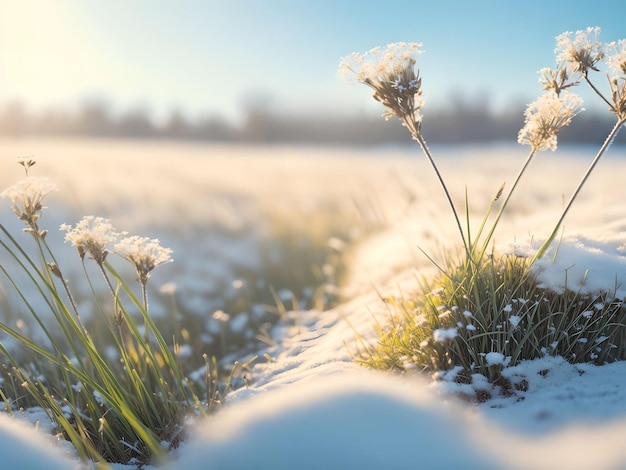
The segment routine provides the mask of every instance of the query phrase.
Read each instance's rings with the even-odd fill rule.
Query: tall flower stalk
[[[466,257],[447,256],[439,277],[432,280],[425,279],[418,297],[385,299],[395,312],[388,331],[381,329],[376,345],[365,344],[357,360],[373,367],[406,371],[416,369],[447,377],[466,386],[480,376],[510,394],[516,387],[502,371],[506,367],[547,355],[558,355],[572,362],[591,362],[601,364],[626,358],[626,312],[621,301],[616,301],[609,290],[589,295],[571,291],[557,292],[543,286],[533,274],[533,263],[546,254],[586,182],[626,121],[626,39],[605,45],[597,39],[601,28],[595,27],[573,33],[564,33],[556,38],[556,67],[539,70],[539,77],[544,93],[526,108],[524,124],[518,135],[518,143],[531,147],[528,155],[494,217],[492,213],[505,188],[502,184],[490,203],[476,233],[470,231],[469,206],[466,202],[467,229],[464,234],[445,184],[425,143],[420,128],[422,117],[421,80],[413,70],[415,63],[414,54],[421,51],[421,45],[415,45],[407,52],[406,47],[393,44],[384,49],[375,49],[364,55],[354,54],[342,62],[342,67],[356,74],[357,80],[376,90],[373,97],[386,107],[385,117],[397,116],[418,142],[433,165],[450,203],[464,243]],[[487,252],[500,222],[519,183],[538,152],[556,150],[560,131],[582,111],[582,101],[573,91],[582,84],[589,87],[618,119],[575,189],[548,237],[531,257]],[[593,74],[606,67],[611,70],[606,74],[608,82],[605,93],[594,81]],[[480,386],[475,399],[483,400],[488,398]]]
[[[495,202],[504,190],[502,186],[492,201],[476,234],[471,237],[469,220],[465,232],[447,186],[427,145],[421,130],[423,101],[422,80],[415,69],[417,56],[423,52],[421,43],[394,43],[382,48],[375,48],[363,54],[354,53],[342,59],[339,72],[348,75],[354,75],[355,79],[373,89],[373,97],[385,107],[384,118],[398,117],[419,145],[431,164],[442,187],[452,211],[470,264],[479,263],[487,251],[500,221],[514,192],[534,157],[539,151],[550,150],[555,151],[557,147],[557,136],[562,128],[569,125],[574,117],[583,110],[582,99],[571,90],[584,82],[608,105],[610,111],[616,115],[617,121],[572,195],[551,233],[535,254],[532,261],[542,257],[558,232],[566,216],[599,160],[610,146],[626,119],[626,39],[605,45],[597,39],[601,28],[593,27],[573,33],[567,32],[557,36],[555,50],[557,65],[554,69],[546,68],[539,71],[539,79],[545,93],[535,101],[529,104],[525,112],[525,122],[518,136],[518,143],[530,146],[530,151],[480,245],[480,240]],[[590,78],[590,73],[599,71],[599,65],[605,62],[613,72],[607,75],[610,96],[605,96]]]
[[[141,286],[143,306],[146,316],[149,315],[147,284],[151,273],[157,266],[172,261],[171,256],[172,250],[161,246],[159,240],[136,236],[132,236],[122,239],[115,247],[115,252],[132,263],[135,268],[137,274],[137,278]],[[149,338],[149,329],[147,324],[145,325],[144,340],[147,342]]]
[[[574,191],[550,234],[534,255],[533,261],[542,257],[554,240],[572,206],[600,159],[610,147],[622,126],[626,123],[626,40],[605,44],[599,41],[598,36],[600,32],[600,27],[591,27],[574,33],[566,32],[556,37],[557,45],[555,51],[557,58],[557,68],[553,71],[543,71],[541,80],[544,85],[544,89],[552,89],[557,95],[566,88],[579,85],[581,77],[601,100],[608,105],[609,111],[615,115],[617,120]],[[605,61],[610,70],[606,75],[611,96],[606,97],[590,79],[590,72],[599,72],[598,64]],[[557,76],[564,77],[561,84],[545,78]]]
[[[24,230],[34,237],[42,263],[37,263],[4,226],[0,223],[0,247],[16,264],[31,286],[30,292],[23,291],[17,276],[13,275],[0,258],[0,272],[12,285],[44,336],[44,345],[26,336],[23,331],[0,320],[0,331],[34,354],[27,367],[22,364],[24,351],[17,358],[6,341],[0,342],[0,353],[11,367],[11,375],[25,387],[20,396],[6,397],[6,389],[0,390],[0,397],[9,402],[35,404],[45,410],[60,432],[70,439],[83,459],[96,461],[107,468],[106,462],[160,463],[167,458],[167,446],[176,447],[184,436],[183,421],[188,413],[202,413],[211,406],[215,398],[206,393],[207,405],[198,398],[199,388],[187,378],[175,353],[176,338],[172,345],[167,342],[148,313],[147,283],[153,268],[171,260],[171,250],[161,247],[157,240],[140,237],[125,237],[125,232],[117,232],[106,218],[86,216],[74,226],[62,225],[66,240],[76,248],[88,283],[93,292],[96,309],[108,317],[104,327],[96,332],[89,330],[80,317],[78,308],[60,266],[46,240],[47,231],[39,228],[44,198],[56,188],[49,180],[28,175],[35,161],[25,156],[17,161],[26,170],[26,178],[2,192],[0,196],[11,200],[13,212],[27,225]],[[109,263],[110,246],[117,243],[115,251],[134,264],[142,289],[142,300],[138,299],[133,290]],[[112,300],[112,307],[94,288],[85,266],[86,259],[94,260],[102,274]],[[140,313],[144,323],[144,335],[129,308],[128,302]],[[34,303],[38,294],[53,315],[53,322],[45,316],[46,309]],[[66,296],[57,288],[60,278]]]
[[[417,56],[423,53],[422,43],[409,43],[400,42],[390,44],[383,48],[375,48],[363,54],[354,53],[343,58],[340,63],[340,72],[345,75],[354,75],[357,81],[363,83],[374,90],[373,98],[381,103],[386,109],[383,116],[386,120],[394,116],[400,119],[403,124],[418,143],[431,165],[442,187],[453,214],[464,247],[469,256],[471,249],[465,234],[456,208],[446,184],[421,132],[422,115],[421,111],[424,104],[422,92],[422,81],[419,75],[419,71],[415,70]]]

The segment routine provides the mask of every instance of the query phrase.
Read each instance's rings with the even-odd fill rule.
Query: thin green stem
[[[149,315],[148,305],[148,301],[147,288],[146,283],[142,282],[141,285],[143,305],[146,316]],[[149,327],[147,323],[148,322],[144,322],[144,340],[147,345],[149,341]]]
[[[613,142],[614,139],[622,126],[626,121],[625,119],[620,119],[613,128],[602,145],[576,189],[572,195],[569,201],[556,224],[552,232],[545,242],[541,246],[532,259],[531,263],[541,258],[556,236],[566,216],[585,183],[600,159]]]
[[[102,263],[97,263],[100,270],[102,274],[106,284],[109,289],[109,290],[115,298],[116,294],[115,290],[112,285],[112,284]]]
[[[453,213],[464,247],[468,256],[471,256],[471,252],[469,247],[455,206],[451,196],[443,178],[429,149],[421,133],[417,128],[413,120],[409,118],[402,119],[403,120],[416,141],[418,142],[423,152],[428,159],[441,185]]]
[[[510,191],[509,191],[498,212],[491,228],[484,241],[483,245],[479,254],[478,259],[481,259],[486,251],[495,231],[498,224],[508,204],[510,199],[527,168],[537,151],[534,147],[529,154],[525,162],[514,181]]]

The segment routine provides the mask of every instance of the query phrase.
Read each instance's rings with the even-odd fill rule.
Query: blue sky
[[[192,116],[214,113],[235,117],[245,104],[261,98],[277,107],[291,109],[304,108],[335,113],[378,112],[378,105],[368,98],[369,90],[349,84],[336,73],[341,56],[396,41],[423,42],[426,53],[419,58],[427,107],[446,103],[454,93],[472,101],[489,96],[495,106],[502,107],[512,102],[531,101],[539,94],[536,70],[554,64],[554,37],[561,32],[601,25],[603,41],[626,38],[626,3],[622,0],[515,1],[421,0],[353,1],[329,0],[303,1],[289,0],[142,0],[116,1],[78,0],[0,0],[0,104],[17,98],[31,109],[77,106],[86,100],[107,99],[116,111],[142,106],[161,116],[176,108]]]

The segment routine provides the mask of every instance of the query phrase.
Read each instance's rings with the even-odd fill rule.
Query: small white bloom
[[[607,47],[608,52],[607,53],[606,64],[611,68],[615,75],[626,77],[626,39],[622,39],[618,41],[610,43]]]
[[[596,64],[605,57],[604,46],[598,39],[600,31],[600,27],[589,27],[584,30],[578,30],[572,38],[572,32],[566,32],[556,37],[557,44],[555,50],[557,57],[557,62],[567,63],[573,68],[573,72],[579,72],[586,76],[588,69],[597,70]]]
[[[161,247],[159,240],[136,236],[131,236],[123,239],[114,247],[115,253],[129,260],[135,267],[138,275],[138,279],[142,285],[145,285],[150,276],[150,272],[159,265],[172,261],[171,257],[172,249]]]
[[[387,119],[393,116],[397,116],[416,130],[422,118],[420,111],[423,106],[421,87],[421,80],[415,70],[416,57],[423,52],[421,43],[413,43],[400,42],[390,44],[383,48],[375,48],[363,54],[359,53],[354,53],[343,58],[340,63],[340,73],[347,75],[353,75],[357,81],[366,84],[374,90],[374,98],[383,104],[387,110],[383,116]]]
[[[47,177],[26,177],[14,185],[4,190],[0,195],[3,198],[9,198],[13,204],[12,209],[17,216],[28,225],[36,227],[36,223],[45,207],[42,204],[43,199],[51,192],[58,189]]]
[[[125,232],[116,232],[108,219],[97,217],[92,215],[83,217],[72,229],[71,225],[65,224],[61,225],[60,229],[67,232],[64,240],[71,243],[77,250],[82,260],[87,254],[100,265],[104,262],[108,252],[107,248],[109,244],[114,243]]]
[[[525,112],[525,125],[520,131],[518,137],[518,143],[525,145],[530,145],[534,151],[539,151],[549,149],[554,151],[557,147],[557,135],[561,128],[570,124],[573,117],[582,111],[582,100],[575,94],[568,92],[561,93],[559,96],[551,92],[543,95],[533,103],[529,104]]]

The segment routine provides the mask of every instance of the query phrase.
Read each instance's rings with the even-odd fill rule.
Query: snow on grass
[[[533,268],[542,284],[560,293],[566,289],[583,293],[591,293],[609,289],[614,296],[622,299],[626,297],[626,233],[621,232],[594,239],[582,235],[566,237],[543,258],[536,262]]]
[[[83,143],[42,145],[33,149],[23,143],[3,146],[3,154],[35,153],[44,173],[60,185],[71,184],[76,191],[64,203],[76,202],[91,213],[99,213],[90,204],[108,209],[106,217],[124,216],[131,224],[157,226],[173,240],[185,240],[174,246],[179,272],[211,265],[221,246],[197,252],[191,244],[202,237],[189,237],[188,229],[201,236],[204,222],[218,218],[235,227],[244,217],[227,204],[205,204],[207,196],[218,193],[243,196],[229,201],[255,199],[261,206],[277,199],[286,206],[326,195],[341,199],[366,195],[387,225],[350,248],[352,268],[346,289],[347,300],[332,310],[291,312],[270,331],[275,343],[260,352],[268,359],[257,363],[247,377],[250,386],[233,392],[218,415],[195,426],[190,440],[175,451],[166,470],[188,470],[208,466],[219,468],[383,468],[614,469],[626,467],[626,364],[622,362],[598,367],[548,357],[506,369],[506,375],[527,385],[513,396],[497,397],[477,406],[456,399],[464,387],[490,387],[485,383],[461,384],[408,374],[401,377],[385,372],[365,370],[351,362],[350,349],[357,346],[357,333],[366,341],[375,342],[375,325],[389,314],[379,296],[410,292],[417,287],[416,274],[434,271],[417,246],[437,258],[444,248],[459,246],[446,204],[421,157],[404,149],[379,149],[369,152],[274,148],[265,149],[111,143],[111,147]],[[621,297],[626,278],[626,216],[623,212],[622,180],[626,170],[625,150],[617,148],[600,164],[565,223],[565,234],[553,264],[548,256],[537,265],[544,284],[557,288],[616,289]],[[522,250],[546,237],[561,209],[563,194],[568,195],[591,157],[583,147],[558,156],[546,155],[534,162],[495,238],[498,246]],[[462,203],[467,184],[471,213],[480,215],[502,181],[510,181],[525,151],[502,147],[441,151],[441,167],[456,199]],[[76,463],[62,456],[35,431],[7,417],[0,416],[1,451],[13,468],[72,468]],[[201,304],[203,284],[189,279],[188,296]],[[0,187],[9,183],[6,161],[1,161]],[[499,368],[507,358],[493,356],[488,360]],[[303,158],[287,158],[297,152]]]

